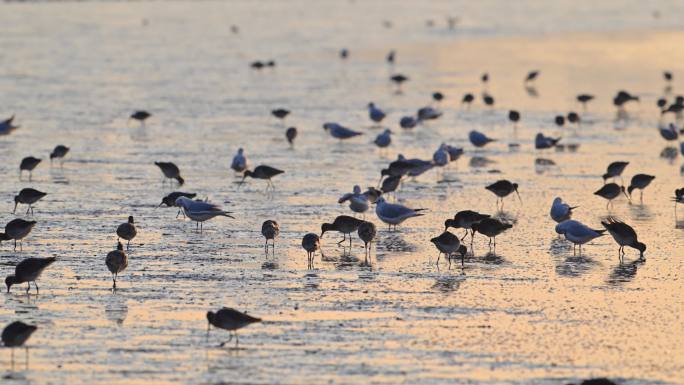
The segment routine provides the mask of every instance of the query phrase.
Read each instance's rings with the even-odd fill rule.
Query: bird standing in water
[[[210,329],[211,325],[217,328],[226,330],[230,332],[230,339],[220,344],[221,348],[228,342],[230,342],[234,336],[236,340],[235,344],[235,348],[237,348],[239,344],[239,339],[237,333],[238,330],[251,324],[261,322],[262,320],[231,308],[224,307],[216,312],[209,311],[206,315],[208,323],[207,332],[207,340],[208,342]]]
[[[137,230],[135,226],[133,216],[129,216],[127,222],[119,225],[116,231],[118,238],[128,241],[127,246],[127,250],[130,246],[130,242],[137,234]]]
[[[646,245],[643,243],[638,241],[638,236],[633,228],[625,223],[617,220],[611,217],[601,223],[608,231],[619,246],[619,259],[622,260],[625,254],[624,247],[627,246],[634,248],[640,252],[640,259],[644,259],[644,253],[646,249]]]
[[[128,265],[128,259],[126,254],[123,250],[123,246],[120,241],[117,244],[117,249],[109,252],[106,257],[105,263],[109,271],[111,272],[113,281],[113,290],[116,290],[116,283],[118,276],[118,274],[126,269]]]
[[[184,183],[184,179],[180,175],[180,171],[178,167],[174,163],[170,162],[154,162],[154,164],[158,166],[166,178],[170,179],[174,179],[182,186]]]
[[[28,258],[21,261],[15,268],[15,274],[7,276],[5,280],[6,287],[9,294],[11,286],[25,282],[28,284],[26,292],[29,293],[31,287],[30,283],[33,282],[36,290],[36,294],[40,293],[36,281],[40,276],[45,268],[46,268],[56,261],[56,257],[50,257],[46,258]]]
[[[275,252],[275,239],[279,234],[280,231],[278,223],[274,220],[266,220],[262,225],[261,232],[265,239],[265,251],[268,255],[268,241],[271,240],[272,242],[272,247],[273,255]]]

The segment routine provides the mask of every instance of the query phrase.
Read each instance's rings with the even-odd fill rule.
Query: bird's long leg
[[[446,257],[448,262],[448,269],[452,268],[451,267],[451,259],[452,255],[450,254],[445,254]]]
[[[351,232],[349,235],[349,246],[351,250],[352,244]]]
[[[200,222],[200,233],[203,233],[203,222]]]
[[[346,233],[343,233],[343,240],[339,241],[337,244],[339,245],[346,241]]]
[[[239,345],[239,338],[237,332],[238,331],[234,331],[235,336],[236,340],[235,348],[237,349]]]
[[[29,347],[27,346],[25,346],[25,370],[28,370],[29,364]]]
[[[643,204],[643,190],[640,190],[640,203]]]
[[[268,239],[266,239],[265,246],[265,253],[268,254]]]
[[[36,281],[34,279],[33,283],[36,289],[36,294],[39,294],[39,288]]]
[[[438,255],[438,258],[436,262],[437,266],[439,263],[439,261],[441,257],[441,253],[442,255],[441,250]]]
[[[27,286],[26,293],[29,294],[30,290],[30,281],[26,283],[29,285]]]
[[[465,229],[465,233],[461,239],[459,240],[463,241],[466,238],[469,233],[468,229]]]
[[[14,370],[14,347],[12,347],[11,350],[11,370]]]
[[[128,240],[127,245],[127,251],[130,247],[130,240]]]
[[[116,275],[114,275],[112,276],[113,282],[113,286],[112,288],[114,292],[116,289]]]
[[[26,213],[26,215],[28,215],[31,209],[31,205],[29,203]]]

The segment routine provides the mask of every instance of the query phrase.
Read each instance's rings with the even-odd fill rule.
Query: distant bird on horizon
[[[352,138],[356,136],[362,135],[362,133],[357,131],[352,130],[337,123],[331,122],[323,124],[323,128],[334,138],[342,140]]]
[[[461,103],[462,104],[467,104],[469,108],[475,98],[473,94],[471,93],[465,93],[463,97]]]
[[[588,94],[578,94],[576,98],[577,101],[582,104],[584,110],[586,110],[587,104],[595,98],[594,95]]]
[[[144,125],[146,120],[153,115],[147,111],[143,110],[136,110],[138,111],[134,111],[129,117],[129,120],[135,120],[139,122]]]
[[[483,147],[489,143],[496,141],[496,139],[490,138],[485,135],[485,134],[478,131],[473,130],[469,132],[468,138],[472,145],[479,148]]]
[[[384,118],[386,117],[386,113],[379,108],[372,102],[371,101],[368,105],[368,110],[369,118],[375,123],[381,123]]]
[[[537,79],[537,78],[540,73],[540,71],[538,70],[532,70],[534,71],[530,71],[527,75],[524,82],[527,83],[531,82]]]
[[[397,87],[396,93],[400,93],[402,92],[401,88],[403,83],[409,80],[410,79],[406,76],[402,74],[395,74],[390,77],[390,79]]]
[[[292,111],[282,108],[279,108],[271,110],[271,114],[275,117],[281,120],[284,120],[291,112]]]
[[[13,125],[13,120],[14,122],[15,117],[13,114],[11,117],[4,120],[0,121],[0,135],[6,135],[18,128],[20,128],[20,126]]]
[[[290,146],[294,146],[294,141],[297,136],[298,132],[296,127],[289,127],[286,131],[285,135],[287,140],[290,145]]]

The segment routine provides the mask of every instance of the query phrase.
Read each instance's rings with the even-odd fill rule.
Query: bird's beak
[[[211,325],[210,322],[207,322],[207,329],[206,340],[208,343],[209,339],[210,325]]]
[[[157,208],[161,207],[164,203],[165,202],[161,202],[158,206],[155,207]]]
[[[515,191],[518,197],[521,204],[523,203],[520,195],[517,189],[515,189]]]
[[[17,211],[16,210],[18,204],[16,201],[15,204],[14,208],[12,212],[13,214]]]

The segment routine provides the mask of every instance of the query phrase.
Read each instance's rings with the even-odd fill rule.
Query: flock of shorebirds
[[[321,246],[321,239],[326,232],[338,232],[344,236],[337,244],[352,243],[352,234],[356,233],[363,242],[367,262],[378,231],[374,223],[354,216],[363,215],[374,205],[376,217],[392,231],[409,219],[424,215],[424,210],[390,202],[390,198],[406,178],[415,177],[435,168],[443,167],[456,160],[464,153],[464,149],[442,143],[434,153],[432,159],[407,159],[401,155],[381,170],[378,187],[369,187],[365,192],[357,184],[352,191],[340,197],[338,203],[347,204],[353,215],[340,215],[330,223],[322,223],[320,233],[307,233],[302,238],[301,246],[307,253],[308,268],[313,268],[315,255]],[[429,240],[439,252],[437,265],[443,253],[450,267],[452,258],[460,256],[462,267],[468,250],[465,240],[469,234],[471,249],[477,233],[489,238],[489,248],[496,248],[496,237],[514,227],[506,219],[470,210],[464,210],[445,220],[443,232]],[[636,249],[642,260],[647,246],[639,240],[635,228],[611,216],[601,222],[603,229],[594,229],[572,218],[574,208],[557,196],[551,204],[550,216],[557,224],[554,230],[582,251],[582,246],[608,232],[618,245],[620,261],[625,256],[625,247]],[[608,165],[602,176],[604,185],[594,194],[607,200],[607,209],[611,207],[613,200],[624,194],[631,202],[634,191],[639,190],[641,201],[645,190],[655,179],[653,175],[635,174],[626,189],[621,177],[629,162],[617,161]],[[160,205],[178,208],[177,218],[181,214],[195,222],[200,233],[204,222],[219,216],[232,217],[231,213],[212,203],[195,199],[197,194],[177,191],[163,197]],[[128,266],[127,250],[137,233],[134,217],[130,216],[126,222],[119,225],[116,231],[117,247],[105,256],[105,265],[112,275],[113,287],[115,291],[118,277]],[[684,131],[678,128],[684,109],[684,97],[677,96],[672,103],[660,98],[657,103],[661,111],[659,132],[666,141],[677,141]],[[57,260],[53,258],[26,258],[16,265],[14,274],[6,277],[7,292],[14,285],[26,283],[29,294],[32,282],[38,294],[37,281],[43,271]],[[208,332],[211,325],[230,331],[238,341],[236,331],[260,319],[230,308],[207,312]],[[244,149],[240,148],[235,155],[230,167],[242,175],[242,183],[249,177],[266,181],[267,189],[275,189],[273,179],[285,171],[266,165],[260,165],[250,170]],[[410,129],[443,116],[438,104],[446,97],[440,91],[431,94],[434,104],[418,109],[415,115],[402,117],[397,124],[403,129]],[[37,221],[17,218],[8,222],[0,236],[0,241],[13,241],[15,250],[31,232]],[[17,321],[4,328],[1,339],[6,347],[22,346],[35,330],[36,326]],[[517,183],[503,179],[483,187],[496,196],[497,208],[502,211],[505,199],[515,193],[522,204]],[[26,216],[34,216],[34,205],[48,194],[31,188],[24,188],[14,198],[14,213],[20,204],[27,205]],[[325,122],[322,128],[332,137],[342,142],[363,134],[336,122]],[[261,227],[266,253],[275,248],[275,241],[280,233],[280,225],[274,220],[266,220]],[[155,162],[166,180],[181,185],[185,183],[178,166],[170,162]],[[558,139],[538,133],[534,141],[536,149],[565,148]],[[30,156],[20,160],[20,179],[26,171],[30,182],[33,171],[42,159]],[[469,142],[478,149],[496,140],[474,129],[468,135]],[[388,116],[377,104],[368,103],[368,117],[373,124],[380,125]],[[581,113],[571,112],[564,116],[556,116],[553,122],[560,127],[566,124],[581,124]],[[613,104],[622,112],[626,104],[640,98],[621,90],[613,99]],[[373,141],[378,148],[386,148],[392,144],[392,131],[386,128]],[[71,149],[63,145],[57,145],[49,156],[51,162],[63,162]],[[0,134],[10,134],[15,128],[14,116],[0,123]],[[395,73],[389,79],[401,93],[401,86],[410,77]],[[141,110],[129,116],[143,125],[152,114]],[[285,130],[286,140],[293,146],[297,137],[297,128],[290,127]],[[283,122],[290,113],[286,108],[271,110],[272,115]],[[507,117],[514,126],[521,120],[521,112],[510,110]],[[594,99],[593,95],[581,94],[575,98],[584,107]],[[250,64],[255,70],[275,66],[275,60]],[[676,190],[673,198],[675,205],[684,203],[684,188]],[[493,106],[496,99],[485,91],[481,96],[484,105]],[[462,96],[462,104],[470,106],[477,98],[471,93]],[[541,73],[532,70],[524,79],[525,84],[533,82]],[[386,62],[393,63],[397,54],[393,51],[386,56]],[[460,238],[448,229],[462,229],[466,232]],[[340,58],[345,61],[350,53],[347,49],[340,51]],[[675,116],[674,122],[666,124],[664,119],[669,113]],[[481,81],[486,84],[490,80],[488,74],[482,74]],[[664,72],[665,81],[672,81],[672,73]],[[684,154],[684,142],[680,148]]]

